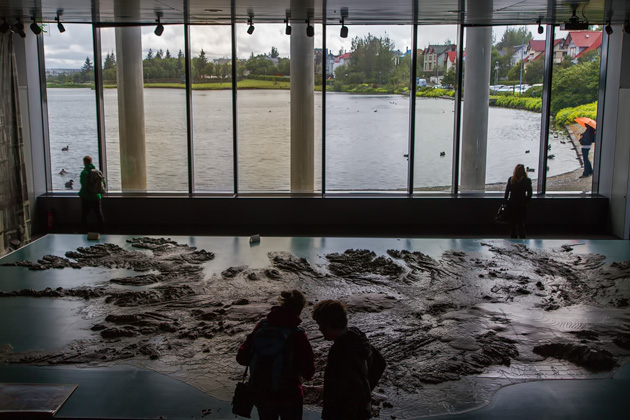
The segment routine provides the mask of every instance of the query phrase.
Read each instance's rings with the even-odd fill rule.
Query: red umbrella
[[[596,129],[596,121],[590,118],[586,117],[579,117],[574,119],[576,120],[575,121],[582,126],[586,128],[587,125],[591,126],[594,129]]]

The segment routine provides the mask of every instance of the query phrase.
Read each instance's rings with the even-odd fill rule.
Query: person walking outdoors
[[[306,334],[299,326],[302,321],[300,315],[306,303],[304,295],[298,290],[282,291],[280,298],[280,305],[273,307],[264,320],[260,321],[239,348],[236,359],[239,364],[250,367],[249,383],[260,420],[302,420],[303,402],[303,391],[300,378],[311,379],[315,370],[313,350]]]
[[[81,187],[78,194],[81,199],[82,207],[81,226],[84,233],[88,231],[88,216],[90,212],[94,212],[98,221],[98,232],[102,233],[104,226],[104,219],[101,202],[104,189],[103,173],[94,167],[91,156],[86,156],[83,158],[84,168],[80,175],[80,181]]]
[[[584,133],[581,136],[579,140],[581,147],[584,164],[584,170],[580,178],[584,178],[588,177],[592,175],[593,171],[592,165],[589,159],[589,155],[592,145],[595,141],[595,130],[591,125],[586,125]]]
[[[510,220],[511,238],[526,238],[525,222],[526,216],[526,206],[532,196],[532,182],[528,177],[525,168],[523,164],[518,164],[514,169],[513,175],[508,179],[504,196]]]
[[[347,311],[345,305],[339,301],[333,300],[324,300],[314,305],[313,316],[325,340],[334,341],[329,351],[324,376],[323,406],[322,419],[327,420],[364,420],[372,417],[371,394],[386,367],[386,363],[383,357],[370,343],[365,334],[355,327],[348,327]]]

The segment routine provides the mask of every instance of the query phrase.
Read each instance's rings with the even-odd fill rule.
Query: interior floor
[[[0,260],[0,383],[50,383],[79,385],[57,412],[54,418],[233,418],[229,398],[242,371],[234,360],[235,346],[269,308],[281,288],[303,287],[310,302],[331,297],[349,301],[350,322],[360,326],[390,359],[389,371],[375,392],[388,404],[379,404],[380,418],[416,418],[430,416],[445,418],[625,418],[630,405],[626,395],[630,389],[629,348],[613,344],[613,338],[630,334],[629,281],[630,241],[591,239],[542,239],[512,240],[451,238],[264,237],[252,244],[249,237],[171,236],[168,242],[137,249],[133,241],[142,235],[102,235],[98,241],[88,241],[84,235],[51,233]],[[401,356],[395,348],[405,341],[391,341],[391,331],[421,326],[446,336],[461,334],[461,328],[493,331],[492,336],[502,336],[508,352],[513,351],[510,362],[492,362],[471,373],[444,371],[446,375],[419,382],[411,391],[402,371],[417,365],[420,370],[429,362],[415,358],[424,355],[424,344]],[[113,244],[139,258],[160,252],[159,246],[186,245],[213,255],[194,263],[203,268],[191,284],[196,294],[164,302],[109,304],[104,301],[128,296],[130,290],[149,293],[159,289],[161,283],[141,285],[109,280],[138,278],[138,272],[119,262],[97,263],[80,260],[95,244]],[[232,329],[205,337],[197,325],[197,336],[165,338],[168,333],[102,339],[107,316],[113,314],[111,307],[126,314],[139,309],[170,315],[186,302],[205,310],[215,298],[224,303],[225,321]],[[575,346],[587,345],[608,352],[615,363],[606,368],[582,365],[564,356],[551,356],[529,350],[535,345],[562,342],[569,333],[576,335]],[[355,260],[343,260],[339,267],[334,264],[350,250],[370,250],[383,263],[371,272],[340,272],[345,265],[354,267]],[[40,269],[10,265],[22,261],[36,262],[48,254],[84,262],[78,267]],[[561,282],[581,273],[589,296],[601,287],[600,297],[588,299],[561,297],[576,292]],[[305,329],[321,359],[330,345],[315,331],[308,307],[302,315]],[[479,342],[453,339],[431,349],[435,354],[448,347],[456,357],[478,348]],[[304,419],[320,418],[317,401],[308,398]],[[144,273],[157,275],[155,267],[176,260],[170,253]],[[128,352],[148,342],[156,353]],[[379,269],[393,265],[403,268],[397,277]],[[87,355],[107,350],[119,355],[93,359]],[[539,271],[562,264],[562,274]],[[278,279],[263,278],[271,270],[278,270]],[[238,296],[247,297],[247,305],[230,301]],[[459,303],[452,307],[444,306],[443,297]],[[419,296],[419,290],[436,292],[435,296]],[[466,284],[449,288],[455,279]],[[471,298],[477,291],[481,297],[478,302]],[[406,330],[409,342],[416,336]],[[578,271],[566,272],[573,263]],[[197,290],[207,294],[203,301]]]

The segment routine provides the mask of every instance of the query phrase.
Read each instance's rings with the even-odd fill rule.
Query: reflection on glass
[[[96,98],[94,88],[94,61],[92,48],[92,25],[66,24],[66,33],[60,34],[55,27],[49,28],[43,35],[45,55],[47,99],[52,190],[57,191],[79,190],[79,175],[83,168],[82,158],[86,155],[92,156],[94,164],[98,167],[98,142],[96,118]],[[68,37],[86,40],[80,46],[67,44]]]
[[[231,39],[231,26],[191,26],[190,31],[191,37],[193,85],[193,129],[194,151],[195,187],[196,192],[234,192],[233,170],[233,140],[231,43],[224,41]]]
[[[443,26],[420,26],[418,31],[419,37],[418,42],[416,78],[416,109],[414,159],[414,191],[437,191],[450,192],[452,180],[454,116],[455,104],[454,98],[456,81],[457,47],[454,41],[457,37],[457,25]]]
[[[327,78],[326,121],[326,191],[406,191],[408,170],[409,88],[412,36],[411,26],[351,26],[349,38],[341,38],[336,26],[328,26],[326,45],[332,56],[331,70]],[[400,40],[400,44],[393,42],[394,37]]]
[[[592,165],[597,144],[593,143],[585,152],[579,140],[586,129],[586,120],[579,120],[582,125],[574,119],[581,117],[596,121],[601,55],[602,31],[565,31],[555,30],[554,58],[550,107],[551,117],[549,138],[551,147],[547,164],[551,172],[554,167],[562,165],[564,168],[558,176],[550,176],[547,180],[547,192],[570,191],[588,192],[592,190],[592,176],[586,172],[588,164]],[[562,150],[567,150],[567,153],[558,153]]]
[[[188,192],[187,138],[186,121],[186,93],[184,87],[183,36],[176,42],[175,47],[162,48],[163,38],[155,36],[152,27],[142,27],[142,53],[144,88],[144,116],[146,159],[147,190],[151,192],[161,191]],[[117,68],[115,34],[115,28],[102,28],[101,35],[103,64],[105,122],[109,191],[121,191],[121,182],[119,131],[119,107],[117,87]],[[165,31],[183,34],[183,25],[169,25]]]

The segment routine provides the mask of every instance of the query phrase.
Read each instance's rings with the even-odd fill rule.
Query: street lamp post
[[[498,75],[499,63],[497,60],[495,63],[495,77],[494,90],[495,94],[496,94],[498,79]]]

